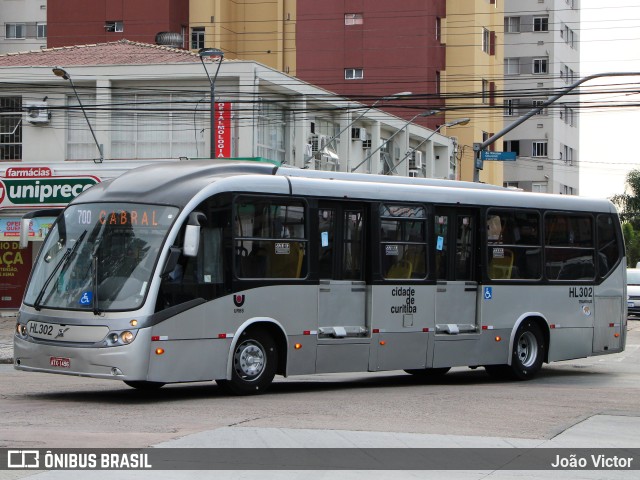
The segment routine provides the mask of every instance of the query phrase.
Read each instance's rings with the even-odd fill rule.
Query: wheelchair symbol
[[[491,300],[492,298],[492,287],[485,287],[484,290],[484,299],[487,300]]]
[[[92,303],[92,292],[83,292],[79,302],[80,305],[88,305]]]

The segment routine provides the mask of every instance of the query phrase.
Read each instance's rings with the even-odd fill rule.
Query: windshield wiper
[[[63,271],[67,266],[77,250],[77,249],[82,242],[88,230],[85,230],[80,236],[77,240],[75,244],[71,248],[67,249],[63,256],[55,266],[52,272],[49,276],[45,282],[36,299],[34,303],[34,308],[39,311],[41,308],[41,303],[44,296],[49,285],[59,269],[62,267]]]
[[[94,315],[98,315],[101,313],[98,307],[98,301],[99,303],[98,294],[98,257],[96,253],[92,254],[93,272],[92,280],[93,292],[93,311]]]

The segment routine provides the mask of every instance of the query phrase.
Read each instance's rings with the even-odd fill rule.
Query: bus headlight
[[[122,343],[127,344],[131,343],[134,339],[135,338],[134,334],[130,331],[125,331],[120,334],[120,338],[122,342]]]
[[[18,323],[16,325],[16,334],[21,338],[25,338],[28,336],[27,333],[27,329],[26,325],[25,325]]]

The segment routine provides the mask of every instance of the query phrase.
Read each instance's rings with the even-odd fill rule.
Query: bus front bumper
[[[34,342],[14,336],[14,368],[18,370],[49,373],[108,379],[133,381],[146,380],[148,370],[150,341],[150,329],[140,329],[135,340],[129,345],[99,348],[95,347],[81,347],[69,345],[52,345]]]

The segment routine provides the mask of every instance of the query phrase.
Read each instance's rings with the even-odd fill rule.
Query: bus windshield
[[[146,295],[158,254],[168,231],[179,211],[174,207],[126,203],[82,204],[70,206],[57,221],[46,239],[35,267],[23,302],[38,309],[44,307],[49,308],[75,310],[93,310],[96,314],[102,311],[132,310],[140,307]]]

